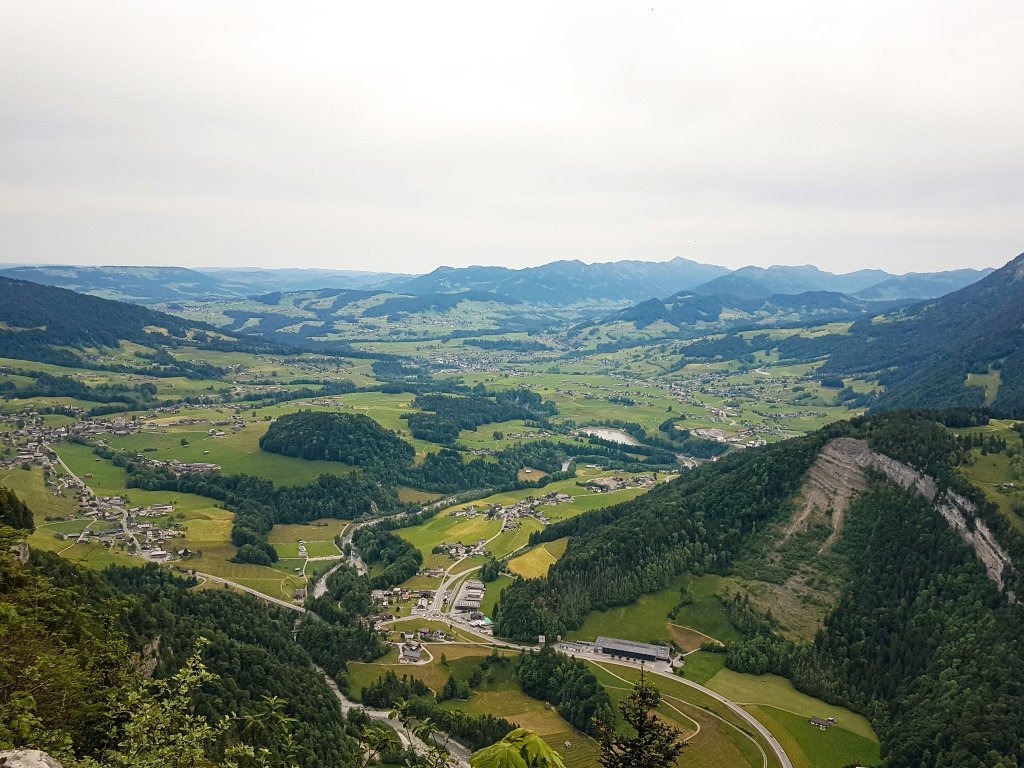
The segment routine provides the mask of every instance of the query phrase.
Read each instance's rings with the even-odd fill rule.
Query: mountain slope
[[[946,295],[972,284],[992,273],[992,268],[984,269],[965,269],[934,273],[910,273],[892,277],[855,293],[856,297],[868,300],[925,299]]]
[[[1009,413],[1024,413],[1024,253],[980,281],[941,298],[921,303],[885,318],[885,322],[859,321],[833,352],[822,371],[834,374],[860,374],[881,372],[880,380],[887,388],[877,404],[884,408],[904,407],[991,406]]]
[[[143,302],[209,298],[223,295],[223,288],[216,278],[190,269],[174,267],[53,266],[26,266],[0,270],[0,276],[53,286],[118,300]]]
[[[793,294],[811,291],[828,291],[846,293],[853,293],[892,277],[889,273],[879,270],[861,270],[846,274],[835,274],[823,271],[812,265],[798,266],[777,265],[766,268],[751,266],[741,268],[730,274],[700,286],[695,290],[704,294],[726,294],[734,291],[739,284],[750,298],[765,297],[774,293]],[[759,287],[761,293],[752,293],[754,286]]]
[[[166,348],[185,344],[203,346],[228,344],[239,351],[265,351],[273,347],[269,343],[241,334],[224,334],[207,325],[149,309],[138,305],[105,299],[60,288],[0,277],[0,357],[87,367],[95,365],[103,350],[117,349],[123,340],[147,347],[132,357],[139,366],[155,369],[177,364],[167,356]]]
[[[0,324],[0,338],[30,340],[46,343],[82,346],[111,346],[121,339],[141,342],[153,334],[169,337],[185,337],[191,332],[202,329],[201,325],[136,305],[110,300],[31,282],[0,277]]]
[[[729,295],[707,295],[685,290],[666,299],[651,299],[614,313],[603,320],[590,321],[572,329],[570,336],[580,343],[607,337],[622,346],[631,340],[638,342],[659,338],[693,338],[709,334],[739,329],[807,323],[812,324],[853,320],[890,310],[894,302],[872,302],[829,291],[810,291],[798,294],[777,294],[765,297],[753,297]]]

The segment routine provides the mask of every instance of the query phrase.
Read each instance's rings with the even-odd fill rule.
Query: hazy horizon
[[[183,268],[204,272],[234,270],[268,271],[281,270],[359,272],[370,274],[416,275],[427,274],[442,268],[456,269],[477,267],[482,268],[505,267],[511,269],[528,269],[563,261],[579,261],[586,264],[611,264],[627,262],[667,263],[681,256],[662,259],[612,259],[604,261],[588,261],[584,259],[558,259],[540,264],[517,267],[494,263],[476,263],[457,266],[446,264],[437,264],[418,271],[408,271],[402,272],[394,270],[321,266],[264,266],[248,264],[232,265],[203,265],[126,263],[120,264],[102,263],[40,262],[0,262],[0,268],[17,268],[21,267],[52,268],[69,267],[116,268]],[[893,275],[899,275],[941,272],[960,269],[998,269],[1017,256],[1012,256],[1001,262],[975,266],[951,267],[947,270],[896,270],[877,267],[830,268],[814,263],[792,264],[744,264],[734,267],[718,263],[696,259],[689,261],[721,267],[733,271],[749,266],[766,268],[775,267],[816,267],[825,272],[842,275],[869,269],[878,269]]]
[[[5,19],[0,38],[0,263],[295,268],[425,273],[441,265],[489,264],[520,268],[557,261],[664,261],[677,257],[728,267],[811,264],[838,274],[872,267],[896,273],[999,266],[1024,250],[1024,99],[1014,97],[1024,76],[1024,7],[1006,0],[971,6],[918,0],[861,5],[781,4],[521,3],[510,9],[465,2],[375,4],[195,2],[158,5],[102,0],[84,4],[0,2]]]

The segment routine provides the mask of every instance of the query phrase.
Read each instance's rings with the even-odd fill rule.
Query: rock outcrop
[[[0,768],[62,768],[61,763],[40,750],[8,750],[0,752]]]
[[[856,442],[837,439],[830,442],[822,449],[807,475],[802,486],[795,513],[785,530],[781,544],[783,544],[800,530],[805,530],[812,522],[829,523],[833,531],[822,545],[819,553],[827,550],[841,534],[847,509],[851,498],[868,487],[868,478],[859,463],[851,458],[851,448],[846,442]]]
[[[891,481],[906,489],[914,491],[931,502],[947,522],[973,550],[986,569],[989,578],[1003,590],[1005,569],[1013,567],[1010,556],[983,522],[978,519],[975,505],[966,498],[949,490],[940,492],[938,485],[934,479],[893,458],[871,450],[865,441],[848,438],[839,438],[830,442],[821,454],[828,452],[834,458],[839,456],[861,468],[868,468],[881,472]],[[1016,596],[1010,592],[1007,596],[1011,602],[1016,602]]]

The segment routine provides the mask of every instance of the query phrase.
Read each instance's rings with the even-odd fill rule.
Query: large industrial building
[[[657,645],[599,636],[594,645],[595,651],[607,655],[652,662],[661,661],[670,662],[670,651],[667,646]]]

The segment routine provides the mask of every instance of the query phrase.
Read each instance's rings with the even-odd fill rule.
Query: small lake
[[[642,445],[635,438],[621,430],[609,428],[586,427],[579,430],[581,433],[625,445],[635,446]]]

